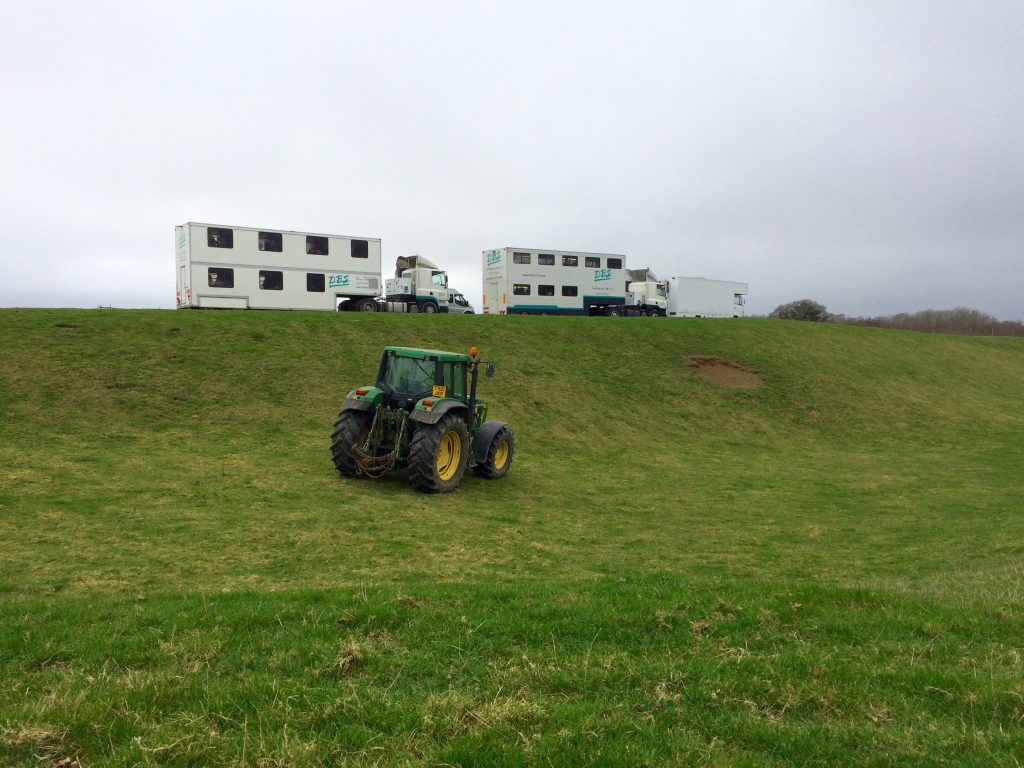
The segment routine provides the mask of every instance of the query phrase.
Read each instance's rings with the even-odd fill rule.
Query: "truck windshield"
[[[660,297],[667,297],[667,288],[665,285],[659,284],[656,289],[657,295]]]
[[[431,392],[435,378],[436,362],[434,358],[428,358],[424,360],[399,356],[389,352],[384,372],[380,380],[382,385],[393,392],[410,396]]]
[[[447,287],[447,274],[443,271],[433,271],[431,274],[431,278],[432,284],[441,287]]]

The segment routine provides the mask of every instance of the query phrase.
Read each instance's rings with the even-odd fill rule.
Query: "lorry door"
[[[483,314],[505,314],[505,307],[504,296],[501,291],[501,283],[497,280],[491,280],[486,282],[484,286],[483,305]]]
[[[188,271],[185,265],[181,265],[179,268],[179,304],[182,306],[189,306],[191,303],[190,298],[190,287],[188,279]]]

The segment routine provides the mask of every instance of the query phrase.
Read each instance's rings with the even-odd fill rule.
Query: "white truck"
[[[483,287],[483,314],[607,315],[614,316],[623,314],[625,302],[625,255],[544,249],[504,247],[484,251],[482,255]]]
[[[743,317],[748,289],[748,283],[707,279],[702,277],[690,277],[678,276],[668,278],[667,312],[669,317]]]
[[[397,257],[395,276],[385,282],[386,291],[384,299],[377,307],[382,310],[433,313],[441,311],[448,312],[449,296],[447,273],[432,262],[419,255]]]
[[[659,280],[649,268],[641,269],[627,269],[626,296],[626,314],[634,314],[643,316],[660,317],[665,317],[667,312],[668,280]]]
[[[379,238],[358,238],[280,230],[188,223],[176,227],[177,308],[300,309],[312,310],[458,312],[473,311],[464,298],[462,306],[452,300],[446,273],[421,255],[397,258],[395,278],[386,280],[386,293],[381,297],[381,242]]]

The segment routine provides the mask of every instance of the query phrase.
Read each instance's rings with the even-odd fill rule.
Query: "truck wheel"
[[[354,446],[365,441],[372,423],[372,416],[364,411],[342,410],[335,421],[332,434],[331,449],[334,464],[341,477],[356,477],[358,473],[357,465],[352,452]]]
[[[429,301],[425,301],[418,304],[420,313],[438,313],[438,308],[437,304]]]
[[[662,317],[664,316],[662,310],[656,308],[651,310],[650,311],[650,316],[653,317]]]
[[[486,460],[475,465],[473,469],[474,473],[485,479],[498,479],[508,473],[514,456],[515,448],[515,440],[512,430],[506,426],[501,428],[492,440],[487,452]]]
[[[468,462],[469,454],[469,437],[466,425],[459,413],[448,413],[433,425],[421,424],[412,437],[409,452],[410,481],[417,490],[428,493],[448,492],[458,487]]]
[[[616,317],[620,316],[621,312],[620,308],[616,306],[613,306],[606,309],[606,315],[610,317]]]
[[[378,309],[376,303],[373,299],[368,298],[358,301],[357,310],[361,312],[374,312]]]

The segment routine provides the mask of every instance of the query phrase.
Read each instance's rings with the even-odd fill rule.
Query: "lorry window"
[[[567,297],[573,297],[578,295],[578,290],[577,286],[562,286],[562,296]]]
[[[513,289],[513,294],[519,296],[530,295],[531,291],[530,285],[526,284],[514,284]]]
[[[368,259],[368,241],[364,240],[351,240],[351,257],[353,258]]]
[[[431,280],[432,284],[441,287],[447,287],[447,276],[445,271],[432,271],[431,276]]]
[[[659,297],[667,297],[667,286],[660,284],[656,286],[656,292]]]
[[[622,258],[617,258],[609,257],[607,261],[607,268],[612,269],[622,269]]]
[[[524,264],[529,265],[531,262],[531,254],[523,252],[513,252],[513,263],[518,264]]]
[[[329,255],[328,237],[306,235],[306,253],[310,255]]]
[[[562,265],[569,267],[578,267],[578,257],[574,255],[562,255]]]
[[[210,268],[208,271],[208,283],[209,287],[230,288],[234,288],[234,278],[233,269],[225,268]]]
[[[283,271],[259,270],[259,287],[263,290],[283,290]]]
[[[321,273],[307,273],[307,292],[325,292],[325,275]]]
[[[208,227],[208,247],[213,248],[233,248],[233,230],[224,228]]]
[[[282,233],[258,232],[258,246],[260,251],[278,252],[282,252]]]
[[[538,254],[538,265],[554,265],[555,261],[555,258],[553,254]]]
[[[600,268],[601,264],[600,261],[600,257],[585,257],[585,268]]]
[[[554,296],[554,285],[538,285],[538,295],[543,296]]]

